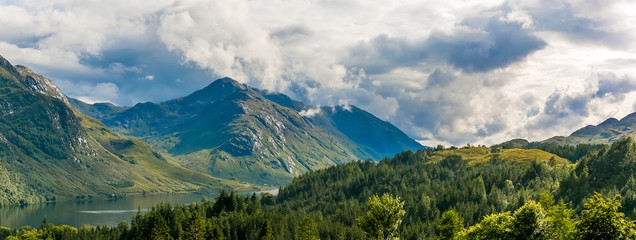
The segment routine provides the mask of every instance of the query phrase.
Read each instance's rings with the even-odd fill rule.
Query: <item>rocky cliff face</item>
[[[16,65],[15,68],[21,76],[24,84],[33,91],[41,93],[47,95],[51,96],[60,100],[69,105],[69,101],[64,93],[49,79],[41,75],[35,73],[30,69],[24,66],[20,65]]]

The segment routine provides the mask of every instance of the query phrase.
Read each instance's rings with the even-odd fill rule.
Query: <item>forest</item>
[[[147,212],[139,212],[130,223],[124,222],[115,227],[101,226],[85,226],[78,229],[68,226],[55,226],[44,220],[41,226],[32,227],[26,226],[18,229],[0,228],[0,239],[439,239],[633,239],[635,229],[632,220],[636,214],[636,179],[632,174],[636,168],[636,145],[630,138],[601,147],[545,148],[557,155],[542,152],[468,146],[450,149],[438,148],[404,152],[378,162],[366,161],[352,162],[305,174],[280,189],[278,194],[249,195],[223,190],[218,197],[180,206],[160,205]],[[581,156],[565,162],[560,156]],[[584,154],[574,152],[585,148]],[[394,209],[388,211],[376,209]]]

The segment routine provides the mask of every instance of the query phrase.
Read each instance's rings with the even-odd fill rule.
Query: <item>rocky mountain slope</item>
[[[80,102],[75,105],[85,113],[96,117],[114,130],[123,134],[136,137],[148,143],[182,166],[206,174],[253,183],[277,185],[287,183],[294,177],[309,171],[340,163],[362,159],[380,159],[408,149],[414,150],[423,147],[395,127],[358,108],[329,107],[317,108],[305,105],[282,94],[251,88],[228,78],[215,81],[206,87],[187,96],[159,103],[140,103],[132,107],[115,107],[104,104],[87,105]],[[307,114],[312,110],[316,114]]]
[[[367,112],[361,109],[351,105],[343,106],[327,106],[319,108],[303,104],[302,102],[296,101],[283,94],[261,90],[260,93],[266,98],[281,105],[295,110],[308,119],[314,124],[323,127],[333,134],[347,139],[353,142],[361,148],[375,160],[379,160],[385,157],[391,157],[397,153],[407,149],[413,150],[422,148],[424,147],[412,139],[399,129],[390,123],[382,120]]]
[[[5,59],[0,56],[0,205],[33,203],[61,199],[74,199],[115,197],[130,194],[153,193],[167,193],[187,191],[215,191],[224,187],[248,187],[234,182],[212,177],[170,164],[157,152],[143,142],[121,136],[94,119],[73,110],[66,104],[66,98],[52,82],[24,67],[14,67]]]

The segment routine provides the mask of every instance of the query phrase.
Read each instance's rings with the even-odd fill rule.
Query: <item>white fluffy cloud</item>
[[[160,18],[160,26],[157,32],[160,38],[170,50],[175,50],[182,53],[186,61],[196,63],[199,67],[210,69],[216,74],[222,76],[230,76],[240,81],[247,82],[254,79],[270,84],[280,79],[281,62],[277,46],[273,45],[268,32],[253,25],[259,18],[252,18],[253,14],[249,10],[246,2],[240,1],[224,1],[190,0],[188,1],[179,1],[174,5],[164,11]]]
[[[185,95],[210,82],[212,77],[231,77],[255,87],[279,91],[314,105],[355,105],[397,125],[411,136],[428,144],[491,144],[517,137],[539,140],[556,135],[565,135],[582,126],[598,123],[608,117],[621,117],[636,110],[636,51],[634,44],[635,3],[624,1],[537,0],[527,1],[507,0],[434,1],[324,0],[319,1],[281,0],[253,1],[190,0],[62,1],[27,0],[18,2],[0,2],[0,54],[16,63],[28,65],[37,71],[52,78],[70,95],[93,101],[109,101],[122,104],[151,100],[158,101]],[[207,71],[213,76],[180,74],[197,69]]]
[[[109,82],[101,82],[96,84],[72,82],[62,80],[57,83],[62,90],[66,94],[73,96],[78,99],[87,103],[108,102],[113,102],[113,100],[118,100],[120,97],[119,88],[116,84]]]

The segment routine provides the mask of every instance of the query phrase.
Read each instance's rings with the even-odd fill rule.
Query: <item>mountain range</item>
[[[25,204],[48,201],[52,201],[58,198],[73,198],[78,199],[118,197],[128,194],[189,192],[196,191],[216,191],[223,188],[255,189],[250,186],[196,172],[171,164],[160,154],[144,142],[126,137],[114,132],[100,122],[73,109],[67,104],[68,100],[56,85],[44,77],[36,74],[24,66],[13,66],[0,55],[0,205]]]
[[[66,96],[52,81],[24,66],[14,66],[0,55],[0,205],[25,204],[65,199],[115,198],[131,194],[151,194],[202,191],[208,192],[228,188],[244,191],[285,184],[301,174],[345,162],[368,159],[377,160],[407,150],[415,150],[423,147],[394,126],[354,106],[313,107],[294,100],[283,94],[252,88],[228,78],[216,80],[206,87],[187,96],[158,103],[140,103],[130,107],[122,107],[109,103],[88,104]]]
[[[632,113],[619,120],[615,118],[610,118],[597,125],[589,125],[577,130],[567,137],[558,136],[543,141],[547,143],[568,144],[590,143],[597,144],[606,144],[615,142],[628,137],[632,137],[636,136],[636,113]]]
[[[128,107],[121,107],[108,103],[87,104],[75,99],[69,101],[85,114],[96,118],[115,131],[147,142],[174,163],[189,169],[214,176],[255,184],[278,185],[288,183],[294,177],[310,171],[341,163],[363,159],[379,160],[405,150],[415,150],[424,147],[394,126],[354,106],[313,107],[294,100],[283,94],[252,88],[229,78],[223,78],[213,82],[206,87],[187,96],[158,103],[147,102]]]
[[[379,160],[404,151],[425,148],[396,127],[355,106],[347,105],[318,107],[307,105],[280,93],[249,87],[230,78],[217,79],[207,86],[186,96],[158,103],[147,102],[129,106],[118,106],[111,103],[98,103],[90,104],[68,97],[50,80],[23,66],[14,66],[0,55],[0,205],[25,204],[66,199],[116,198],[130,194],[217,191],[222,188],[231,188],[239,191],[286,184],[302,174],[342,163],[359,160]],[[586,126],[565,137],[558,136],[543,140],[541,144],[555,145],[589,143],[608,144],[636,134],[636,112],[619,120],[611,118],[595,126]],[[522,138],[501,143],[500,148],[525,148],[531,144]],[[507,151],[516,154],[521,158],[534,157],[541,152]]]
[[[610,144],[629,137],[636,140],[636,113],[632,113],[619,120],[615,118],[609,118],[597,125],[589,125],[575,131],[568,136],[555,136],[539,142],[532,143],[524,139],[519,138],[510,140],[499,144],[493,145],[493,147],[506,148],[524,148],[532,144],[548,144],[567,145],[590,144]]]

